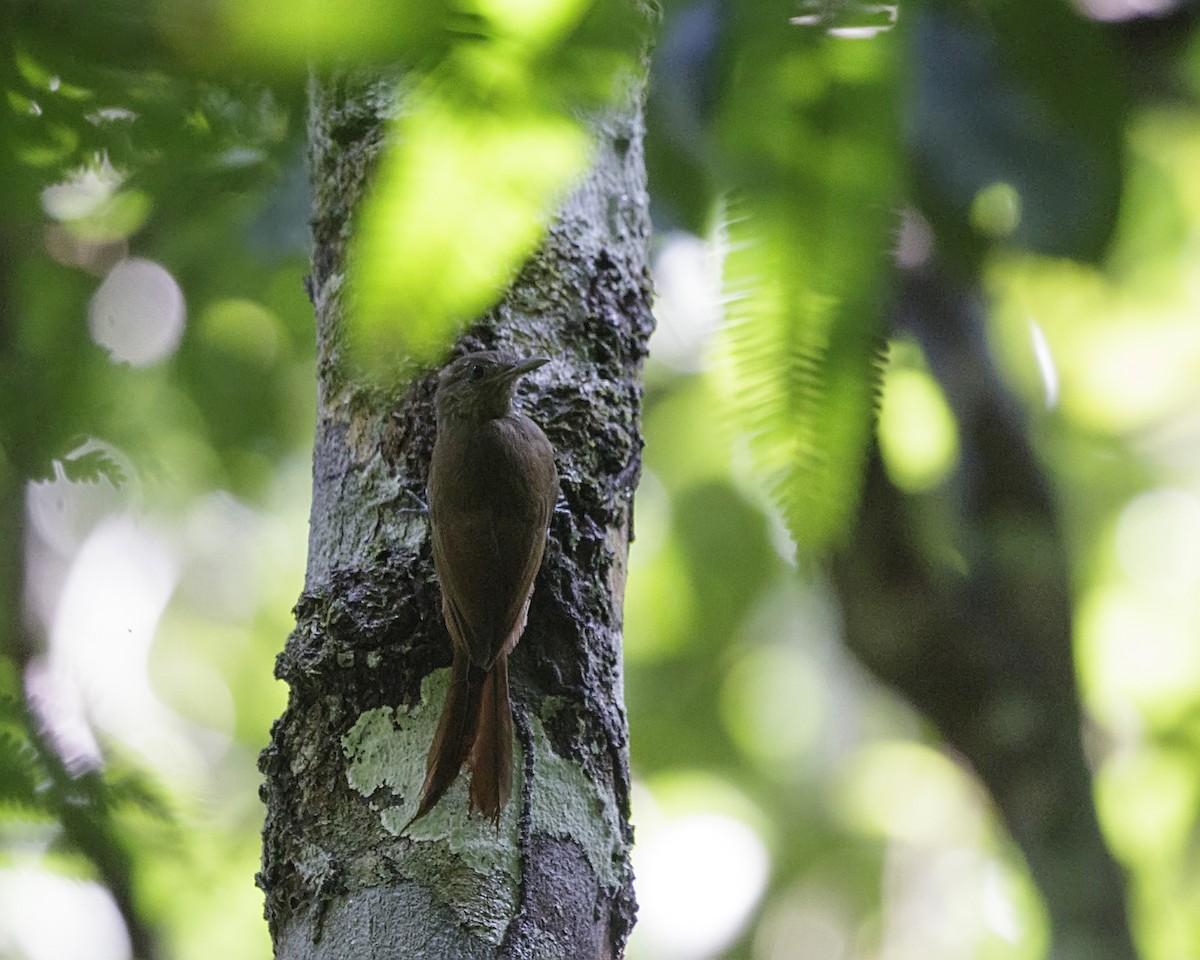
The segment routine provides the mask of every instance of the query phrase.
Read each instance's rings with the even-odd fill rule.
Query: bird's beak
[[[510,365],[497,367],[486,379],[488,383],[513,385],[523,375],[549,362],[549,358],[537,357],[531,359],[516,361]]]
[[[531,371],[540,367],[549,362],[549,358],[545,357],[537,357],[521,361],[511,367],[510,374],[514,379]]]

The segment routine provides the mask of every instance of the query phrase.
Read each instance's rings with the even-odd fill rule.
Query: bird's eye
[[[468,374],[469,378],[472,382],[478,381],[484,375],[484,369],[482,365],[477,363],[474,363],[470,366]]]

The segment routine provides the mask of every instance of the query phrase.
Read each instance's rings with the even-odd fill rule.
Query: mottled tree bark
[[[427,817],[400,833],[417,806],[425,759],[445,690],[451,654],[432,568],[424,489],[434,432],[431,376],[420,377],[393,398],[354,385],[341,372],[345,259],[350,223],[381,147],[396,85],[390,78],[344,75],[312,84],[310,129],[315,245],[310,291],[317,311],[319,399],[308,566],[296,624],[276,671],[290,686],[290,702],[262,759],[267,816],[261,882],[277,958],[620,958],[635,912],[630,870],[629,777],[621,659],[622,601],[634,488],[640,471],[640,370],[651,326],[640,87],[631,86],[626,102],[589,122],[595,139],[594,166],[556,216],[546,238],[502,300],[463,337],[461,347],[499,347],[553,361],[525,379],[517,404],[542,426],[556,448],[562,490],[524,636],[511,661],[517,748],[513,796],[497,828],[483,817],[468,817],[465,774]]]

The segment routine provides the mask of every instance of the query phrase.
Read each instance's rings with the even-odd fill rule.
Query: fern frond
[[[722,356],[733,409],[767,489],[779,507],[798,546],[815,553],[835,543],[846,530],[856,505],[881,382],[879,359],[883,338],[882,314],[824,283],[814,272],[797,224],[778,215],[780,200],[742,197],[737,202],[737,216],[725,226],[731,243],[725,260],[726,324]]]
[[[738,426],[747,435],[753,460],[800,549],[816,555],[839,542],[855,515],[881,387],[880,355],[885,339],[884,305],[896,217],[899,156],[897,41],[886,29],[892,21],[884,16],[881,33],[870,40],[838,40],[823,33],[834,28],[821,16],[808,28],[786,33],[776,30],[742,31],[740,65],[726,96],[722,120],[727,148],[724,283],[726,323],[719,354],[722,376]],[[841,15],[857,4],[827,11]]]
[[[116,488],[120,489],[128,479],[127,471],[108,450],[102,447],[92,447],[59,459],[65,478],[74,483],[94,483],[106,478]]]
[[[53,813],[51,804],[47,801],[45,789],[47,783],[45,772],[28,740],[11,730],[0,730],[0,824],[9,820],[43,819]]]
[[[69,819],[75,827],[94,832],[114,832],[113,818],[121,812],[132,810],[164,823],[173,823],[173,813],[165,794],[149,775],[113,757],[109,757],[108,770],[71,775],[46,740],[29,729],[30,716],[10,697],[0,696],[0,829],[10,822],[49,821],[65,825]]]

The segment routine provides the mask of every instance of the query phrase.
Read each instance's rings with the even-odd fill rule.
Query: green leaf
[[[372,192],[357,223],[350,258],[351,317],[348,340],[352,367],[363,373],[382,372],[389,377],[412,361],[428,363],[438,359],[457,331],[495,303],[542,238],[559,203],[589,162],[592,145],[579,118],[625,94],[628,80],[640,66],[647,12],[635,3],[616,0],[525,0],[521,3],[477,0],[472,13],[484,28],[476,37],[455,42],[432,70],[409,72],[389,134],[391,145],[376,170]]]
[[[350,341],[355,358],[368,364],[406,356],[425,361],[436,359],[457,328],[494,303],[521,263],[539,243],[557,200],[583,168],[590,150],[582,127],[568,117],[530,102],[526,78],[509,77],[513,85],[487,103],[459,97],[448,78],[436,77],[410,97],[392,132],[398,146],[385,157],[354,242],[352,284],[355,299]]]

